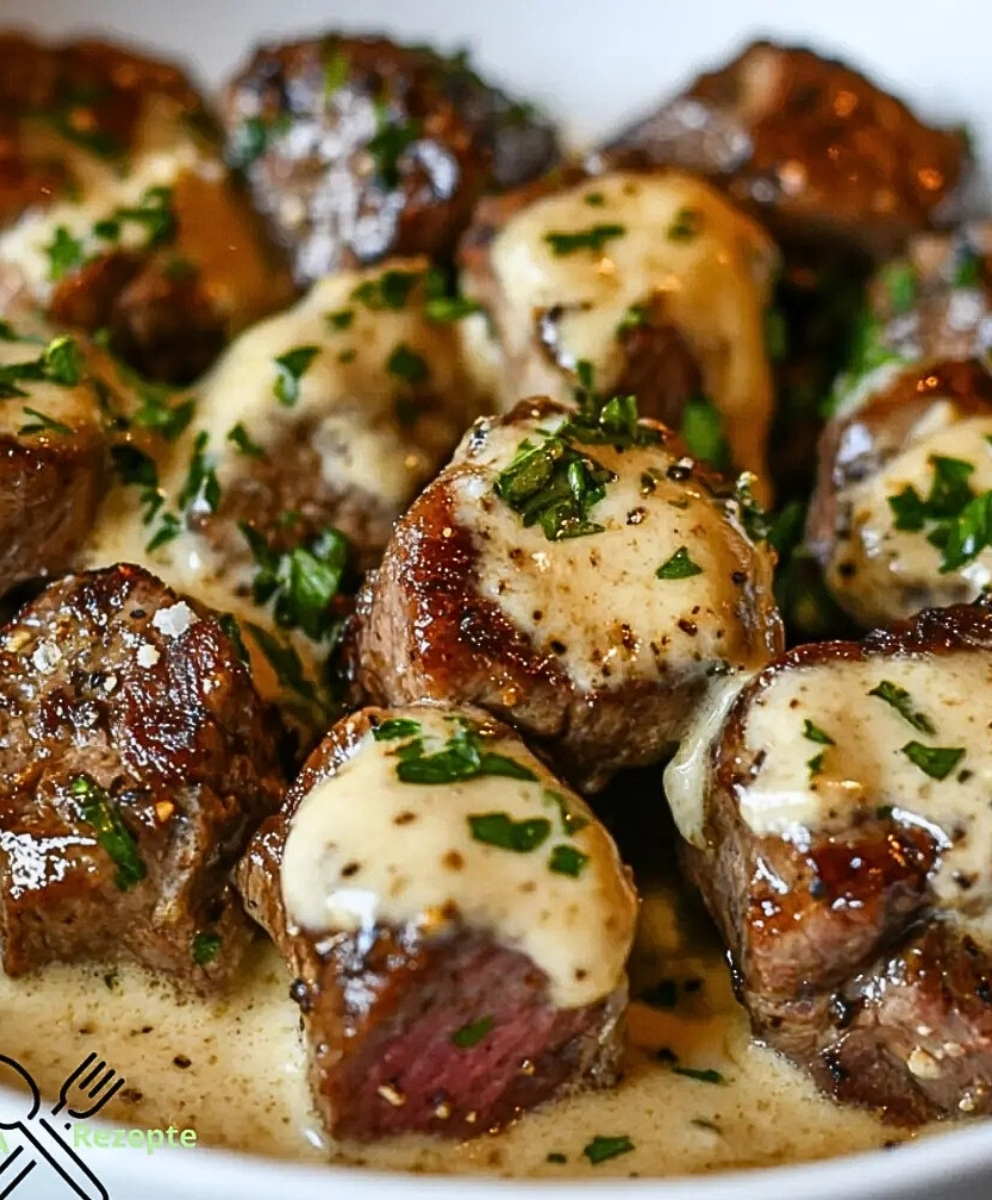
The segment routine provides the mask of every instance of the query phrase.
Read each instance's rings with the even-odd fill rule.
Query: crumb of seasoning
[[[191,1059],[184,1055],[176,1055],[173,1060],[174,1065],[179,1068],[185,1070],[191,1066]]]
[[[713,1069],[699,1069],[676,1066],[672,1069],[674,1073],[697,1081],[712,1084],[721,1084],[726,1082],[725,1078],[720,1072]]]
[[[560,1152],[549,1152],[546,1157],[546,1162],[553,1164],[565,1164],[568,1160],[566,1155]]]

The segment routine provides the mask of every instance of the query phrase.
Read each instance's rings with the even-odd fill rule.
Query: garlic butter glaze
[[[764,314],[770,298],[777,253],[766,234],[707,184],[677,171],[654,174],[610,173],[535,201],[512,217],[497,236],[490,250],[492,270],[499,284],[501,307],[494,313],[508,364],[506,405],[528,394],[543,393],[569,401],[577,362],[584,360],[594,365],[597,386],[608,393],[621,374],[625,358],[617,331],[632,306],[657,307],[663,320],[675,326],[686,339],[702,373],[704,388],[723,418],[724,429],[738,467],[766,475],[765,442],[772,405],[772,382],[764,341]],[[558,254],[548,236],[581,234],[600,227],[618,230],[594,248],[581,247]],[[556,318],[555,353],[545,353],[535,318],[553,310]]]
[[[529,415],[508,423],[486,422],[466,438],[451,474],[458,523],[471,531],[476,560],[474,586],[523,632],[537,652],[553,658],[582,692],[617,691],[634,680],[687,681],[764,664],[776,651],[780,630],[777,615],[762,610],[771,589],[771,558],[755,547],[741,526],[735,501],[718,499],[693,471],[693,463],[656,444],[618,449],[609,445],[577,445],[616,476],[587,516],[603,530],[584,536],[549,541],[540,523],[529,525],[493,491],[493,477],[510,465],[522,441],[539,444],[544,434],[558,430],[567,418],[560,410],[535,406]],[[679,554],[689,559],[685,578],[658,578],[657,571]]]
[[[425,705],[381,711],[373,727],[362,713],[350,719],[349,750],[341,764],[306,795],[292,816],[282,858],[281,883],[288,923],[316,934],[371,929],[373,925],[439,927],[455,917],[529,956],[548,976],[551,1001],[559,1007],[580,1008],[610,995],[623,980],[636,920],[637,897],[610,837],[581,800],[563,786],[505,727],[481,723],[450,710]],[[504,757],[532,779],[493,774],[430,784],[403,781],[398,772],[411,741],[420,738],[426,755],[438,754],[463,730],[475,731],[484,754]],[[516,850],[493,843],[473,819],[496,814],[512,822],[546,822],[547,834],[532,849]]]

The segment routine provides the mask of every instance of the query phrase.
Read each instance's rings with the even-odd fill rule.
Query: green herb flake
[[[54,282],[59,281],[84,262],[83,244],[81,240],[72,236],[65,226],[58,226],[55,231],[52,242],[45,249],[49,262],[49,279]]]
[[[228,431],[226,440],[235,446],[239,453],[249,457],[258,458],[266,458],[266,452],[261,446],[252,440],[244,423],[239,422]]]
[[[711,1084],[722,1084],[726,1082],[725,1078],[719,1071],[712,1069],[696,1069],[687,1067],[675,1066],[672,1073],[701,1082]]]
[[[810,758],[806,763],[810,780],[814,779],[822,773],[824,764],[824,751]]]
[[[917,283],[915,270],[909,262],[895,261],[884,266],[879,273],[879,279],[887,296],[892,315],[898,316],[907,314],[914,306],[917,296]]]
[[[214,931],[200,931],[193,936],[191,950],[194,963],[202,966],[211,963],[217,956],[221,947],[221,937]]]
[[[143,383],[135,385],[141,400],[141,406],[134,415],[135,424],[159,432],[169,441],[175,441],[191,423],[195,410],[195,400],[190,397],[175,404],[171,403],[169,395],[170,389],[157,385]]]
[[[228,146],[227,155],[230,165],[242,170],[250,166],[265,153],[268,145],[269,131],[264,121],[256,116],[247,119],[236,128]]]
[[[595,253],[601,253],[608,241],[624,236],[627,228],[620,224],[598,224],[585,230],[570,232],[549,232],[543,237],[554,255],[559,257],[566,256],[581,250],[589,250]]]
[[[397,764],[397,774],[402,782],[429,785],[463,781],[483,776],[499,776],[525,781],[536,781],[537,777],[528,767],[512,758],[490,752],[486,748],[486,740],[477,727],[464,719],[460,719],[455,730],[441,750],[428,755],[420,740],[405,747],[401,760]],[[551,825],[545,821],[549,831]]]
[[[44,376],[50,381],[62,386],[74,386],[78,384],[81,376],[82,366],[81,356],[76,341],[69,336],[61,336],[53,339],[48,345],[43,353],[42,360]]]
[[[286,352],[273,360],[276,368],[276,378],[273,388],[273,393],[280,403],[288,407],[294,406],[299,399],[300,389],[300,381],[320,351],[320,347],[313,345],[303,345]]]
[[[530,853],[546,841],[551,832],[551,824],[546,818],[532,818],[516,821],[503,811],[484,814],[469,815],[468,822],[472,838],[478,842],[516,853]]]
[[[392,124],[386,105],[378,108],[378,130],[366,143],[366,148],[374,163],[377,180],[384,188],[393,189],[399,184],[399,161],[413,143],[420,137],[422,128],[421,122],[415,119],[403,124]]]
[[[215,468],[209,459],[207,453],[209,434],[205,431],[201,431],[194,441],[190,464],[185,481],[178,497],[179,507],[185,511],[190,510],[198,512],[216,512],[220,503],[221,491]]]
[[[565,1164],[568,1160],[566,1155],[560,1152],[549,1152],[546,1157],[546,1162],[550,1164]]]
[[[919,731],[932,735],[936,733],[936,728],[926,715],[917,710],[910,694],[907,690],[888,680],[884,680],[869,691],[867,695],[879,698],[895,709],[912,726]]]
[[[355,309],[347,308],[326,314],[326,318],[327,322],[331,328],[337,331],[342,331],[347,330],[352,326],[355,315]]]
[[[428,320],[434,323],[449,323],[454,322],[481,311],[481,306],[475,301],[460,295],[451,296],[443,295],[429,296],[424,302],[424,312]]]
[[[649,322],[650,312],[648,306],[644,304],[632,304],[625,311],[616,328],[616,337],[621,337],[626,333],[646,326]]]
[[[943,780],[954,770],[964,757],[966,752],[964,748],[951,748],[929,747],[916,741],[911,741],[902,747],[902,753],[928,776],[938,781]]]
[[[605,1161],[634,1150],[634,1145],[627,1135],[609,1136],[596,1135],[584,1148],[582,1153],[588,1160],[591,1165],[597,1165]]]
[[[589,819],[583,816],[574,814],[569,807],[566,797],[560,793],[550,789],[545,789],[544,796],[546,802],[553,804],[557,807],[559,814],[563,831],[566,836],[572,837],[590,824]]]
[[[386,367],[388,373],[412,386],[423,384],[428,379],[430,372],[427,363],[423,357],[410,349],[405,343],[400,343],[394,349],[387,360]]]
[[[836,744],[833,738],[809,719],[804,720],[803,734],[804,738],[813,742],[827,746],[832,746]]]
[[[701,231],[703,220],[703,215],[700,211],[688,208],[680,208],[668,229],[667,236],[669,240],[679,242],[687,242],[693,240]]]
[[[313,682],[308,678],[300,657],[294,647],[255,623],[246,622],[247,630],[276,673],[283,691],[301,700],[301,710],[307,718],[312,719],[316,713],[323,713],[324,707],[317,689]]]
[[[219,613],[214,618],[224,634],[233,645],[240,661],[245,665],[250,667],[250,655],[244,641],[239,623],[235,616],[230,613]]]
[[[46,432],[67,436],[73,435],[74,430],[69,426],[56,420],[44,413],[30,407],[24,407],[22,410],[25,416],[34,418],[34,420],[20,427],[18,431],[18,435],[34,435]]]
[[[76,801],[81,817],[96,830],[96,842],[109,856],[116,865],[115,885],[122,892],[130,890],[145,878],[147,869],[139,854],[135,839],[123,821],[118,808],[106,791],[87,776],[81,775],[74,778],[69,786],[69,793]]]
[[[474,1047],[484,1040],[494,1027],[494,1017],[487,1015],[463,1026],[454,1032],[451,1036],[451,1041],[458,1049],[468,1049]]]
[[[372,728],[373,737],[376,742],[392,741],[411,738],[419,736],[421,732],[421,726],[418,721],[407,718],[389,718],[380,722]]]
[[[349,59],[336,44],[324,61],[324,89],[325,97],[330,98],[347,82],[350,70]]]
[[[553,873],[564,875],[573,878],[578,878],[589,861],[589,856],[568,845],[560,844],[553,847],[549,860],[549,870]]]
[[[960,569],[992,543],[992,491],[976,496],[968,479],[975,469],[972,463],[943,456],[932,456],[930,461],[934,474],[929,495],[924,499],[911,484],[897,494],[888,498],[896,529],[909,532],[923,532],[928,522],[933,522],[926,539],[943,553],[939,571],[943,574]]]
[[[681,580],[702,574],[702,568],[692,560],[686,547],[682,546],[661,566],[655,572],[657,578],[664,580]]]
[[[719,471],[728,471],[731,465],[730,447],[725,434],[722,416],[711,400],[704,396],[695,396],[686,403],[680,421],[679,434],[693,458],[711,465]]]
[[[307,545],[300,545],[281,553],[274,551],[262,534],[247,522],[240,522],[239,528],[249,545],[257,565],[252,594],[256,604],[263,605],[274,599],[273,616],[282,629],[299,629],[313,641],[335,641],[340,628],[340,622],[330,616],[331,604],[339,591],[349,552],[348,539],[338,530],[328,526]]]
[[[583,198],[585,204],[591,207],[603,207],[605,204],[605,197],[603,193],[598,191],[593,191],[585,194]]]
[[[146,545],[146,552],[153,553],[179,536],[182,530],[182,525],[178,517],[174,514],[166,512],[162,515],[159,526]]]
[[[411,291],[423,277],[423,272],[412,272],[390,269],[374,279],[367,280],[355,288],[351,294],[351,299],[361,303],[373,311],[403,309]]]

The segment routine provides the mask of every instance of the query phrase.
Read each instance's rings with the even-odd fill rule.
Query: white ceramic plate
[[[967,121],[977,135],[978,154],[987,162],[992,155],[992,71],[989,66],[992,8],[987,0],[943,0],[938,9],[922,10],[899,0],[833,0],[828,4],[801,4],[794,0],[749,0],[746,8],[732,0],[397,0],[144,0],[0,0],[0,22],[57,36],[86,31],[134,39],[194,63],[207,84],[215,83],[257,40],[337,27],[359,31],[382,30],[452,48],[469,44],[482,67],[544,103],[580,141],[613,127],[753,36],[767,34],[845,56],[932,118]],[[140,1151],[92,1150],[90,1162],[114,1200],[300,1200],[461,1197],[477,1200],[539,1200],[564,1189],[597,1200],[649,1195],[654,1200],[898,1200],[985,1200],[992,1192],[992,1122],[899,1149],[811,1165],[674,1181],[542,1182],[538,1184],[380,1175],[344,1169],[297,1167],[197,1148],[145,1155]],[[32,1189],[30,1177],[14,1193],[15,1200],[55,1200],[49,1182]],[[238,1095],[217,1097],[217,1104],[238,1105]]]

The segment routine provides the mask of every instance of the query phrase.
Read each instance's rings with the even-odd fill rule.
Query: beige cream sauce
[[[0,976],[0,1008],[5,1052],[20,1060],[50,1097],[58,1094],[63,1078],[92,1050],[103,1056],[126,1078],[126,1086],[102,1116],[130,1127],[195,1128],[200,1143],[284,1159],[337,1162],[386,1169],[527,1176],[663,1176],[823,1158],[875,1147],[906,1136],[863,1112],[840,1108],[817,1094],[808,1079],[750,1039],[746,1016],[733,1000],[721,949],[703,922],[677,918],[686,903],[673,890],[655,893],[641,909],[641,951],[635,954],[635,982],[665,976],[678,980],[703,979],[691,996],[681,986],[679,1006],[668,1011],[632,1004],[626,1076],[615,1092],[587,1094],[530,1113],[501,1134],[457,1144],[410,1136],[372,1147],[354,1144],[328,1145],[309,1106],[297,1007],[288,997],[290,978],[272,946],[259,943],[234,992],[222,1000],[188,999],[178,1004],[172,987],[137,968],[51,968],[39,977],[13,981]],[[635,1150],[591,1168],[581,1153],[593,1137],[623,1135],[632,1140]],[[685,1067],[718,1070],[727,1082],[715,1085],[680,1076],[653,1057],[661,1046],[670,1049]],[[547,1163],[549,1153],[566,1154],[566,1164]]]

